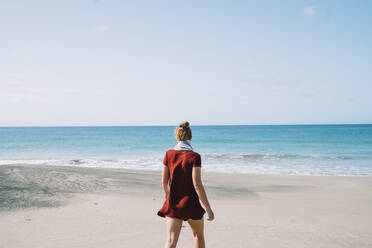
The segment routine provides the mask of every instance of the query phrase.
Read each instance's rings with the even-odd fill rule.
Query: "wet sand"
[[[165,228],[164,219],[156,215],[157,210],[162,206],[164,199],[158,171],[136,171],[120,169],[109,169],[23,165],[0,166],[0,247],[163,247],[165,239]],[[203,173],[204,183],[217,220],[205,223],[207,247],[368,247],[372,247],[372,177],[336,177],[226,174],[218,173]],[[184,221],[178,247],[193,247],[193,239],[189,226]]]

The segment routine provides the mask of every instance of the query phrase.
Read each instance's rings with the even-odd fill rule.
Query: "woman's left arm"
[[[168,189],[169,191],[168,187],[169,175],[170,175],[168,166],[164,165],[163,167],[162,174],[162,183],[165,194],[165,198],[167,197]]]

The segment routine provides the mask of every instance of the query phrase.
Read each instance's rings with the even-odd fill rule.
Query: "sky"
[[[323,124],[372,123],[372,1],[306,1],[301,0],[285,1],[132,1],[96,0],[35,1],[0,0],[0,126],[149,125],[174,125],[187,119],[192,125]]]

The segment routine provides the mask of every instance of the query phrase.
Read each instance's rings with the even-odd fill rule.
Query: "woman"
[[[201,206],[199,198],[206,209],[209,221],[214,220],[214,215],[207,198],[201,179],[201,158],[199,154],[194,152],[190,142],[192,138],[192,133],[188,122],[183,122],[175,129],[175,137],[178,143],[174,148],[167,151],[163,162],[162,183],[164,190],[166,199],[162,207],[157,214],[162,217],[166,217],[167,237],[166,248],[172,248],[176,246],[181,229],[183,221],[188,221],[193,233],[195,240],[196,248],[205,248],[204,233],[204,221],[203,216],[206,210]]]

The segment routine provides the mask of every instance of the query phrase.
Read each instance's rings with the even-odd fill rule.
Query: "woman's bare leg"
[[[204,231],[204,218],[197,220],[188,219],[188,222],[192,230],[195,240],[195,247],[198,248],[205,248]]]
[[[167,235],[167,240],[165,246],[165,248],[174,248],[176,247],[179,236],[182,226],[183,219],[182,221],[182,219],[167,217],[166,216]]]

